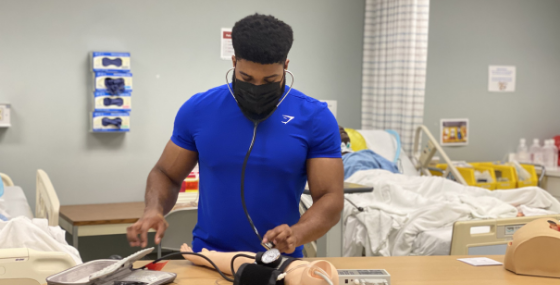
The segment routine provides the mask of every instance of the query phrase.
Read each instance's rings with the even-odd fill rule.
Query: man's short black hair
[[[286,59],[293,42],[293,32],[291,27],[282,21],[270,15],[264,15],[256,13],[256,14],[248,16],[236,22],[232,30],[232,42],[236,58],[250,61],[262,64],[284,63]]]

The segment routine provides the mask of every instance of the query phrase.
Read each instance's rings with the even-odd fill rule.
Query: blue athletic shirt
[[[243,211],[240,194],[240,187],[242,164],[251,142],[254,125],[242,113],[226,85],[222,85],[191,97],[179,110],[175,120],[173,133],[171,140],[178,146],[188,150],[198,152],[200,177],[199,191],[198,220],[193,232],[193,250],[197,252],[204,248],[223,252],[240,251],[258,252],[265,250],[250,225]],[[299,221],[299,201],[307,180],[306,167],[306,160],[313,158],[341,158],[340,137],[337,121],[324,103],[305,95],[293,88],[270,118],[259,124],[253,149],[247,164],[245,179],[245,197],[247,209],[260,234],[264,237],[266,232],[282,224],[293,225]],[[296,257],[303,257],[301,245],[291,256]]]

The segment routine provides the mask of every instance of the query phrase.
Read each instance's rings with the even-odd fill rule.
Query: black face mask
[[[250,120],[256,123],[263,121],[269,117],[276,109],[284,92],[285,86],[285,80],[261,85],[256,85],[246,82],[236,80],[234,72],[232,84],[234,95],[239,107],[245,116]]]

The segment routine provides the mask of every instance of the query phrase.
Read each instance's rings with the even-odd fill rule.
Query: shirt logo
[[[290,122],[290,121],[294,119],[294,116],[284,115],[283,116],[284,120],[285,120],[287,121],[282,121],[283,124],[286,124]]]

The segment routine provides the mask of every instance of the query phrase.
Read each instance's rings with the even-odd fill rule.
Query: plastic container
[[[543,165],[544,161],[543,158],[542,147],[540,146],[539,139],[534,139],[533,144],[530,148],[529,151],[531,160],[533,164],[538,164]]]
[[[521,137],[519,146],[517,147],[516,160],[520,163],[531,163],[527,145],[526,146],[526,142],[525,138],[522,138]]]
[[[518,184],[517,188],[533,186],[538,186],[538,178],[534,165],[522,164],[521,165],[526,171],[528,171],[531,176],[531,178],[523,181],[519,180],[517,184]]]
[[[554,169],[556,169],[558,165],[558,149],[554,144],[554,140],[546,140],[543,149],[544,166],[545,166],[547,170]]]
[[[492,168],[494,171],[496,179],[496,189],[516,189],[518,182],[517,173],[514,166],[496,164],[492,162],[479,162],[477,163],[471,163],[471,165],[476,166],[486,166]]]
[[[497,189],[496,179],[494,170],[490,167],[485,165],[476,165],[478,166],[466,167],[456,167],[458,171],[465,180],[468,185],[489,189],[487,190],[493,190]],[[493,181],[485,182],[480,182],[476,180],[475,171],[483,172],[488,170]],[[438,164],[436,167],[445,171],[447,168],[447,164]],[[436,176],[443,176],[440,172],[433,171],[432,174]]]
[[[183,182],[182,185],[180,192],[197,192],[199,189],[199,173],[197,172],[191,172]]]

